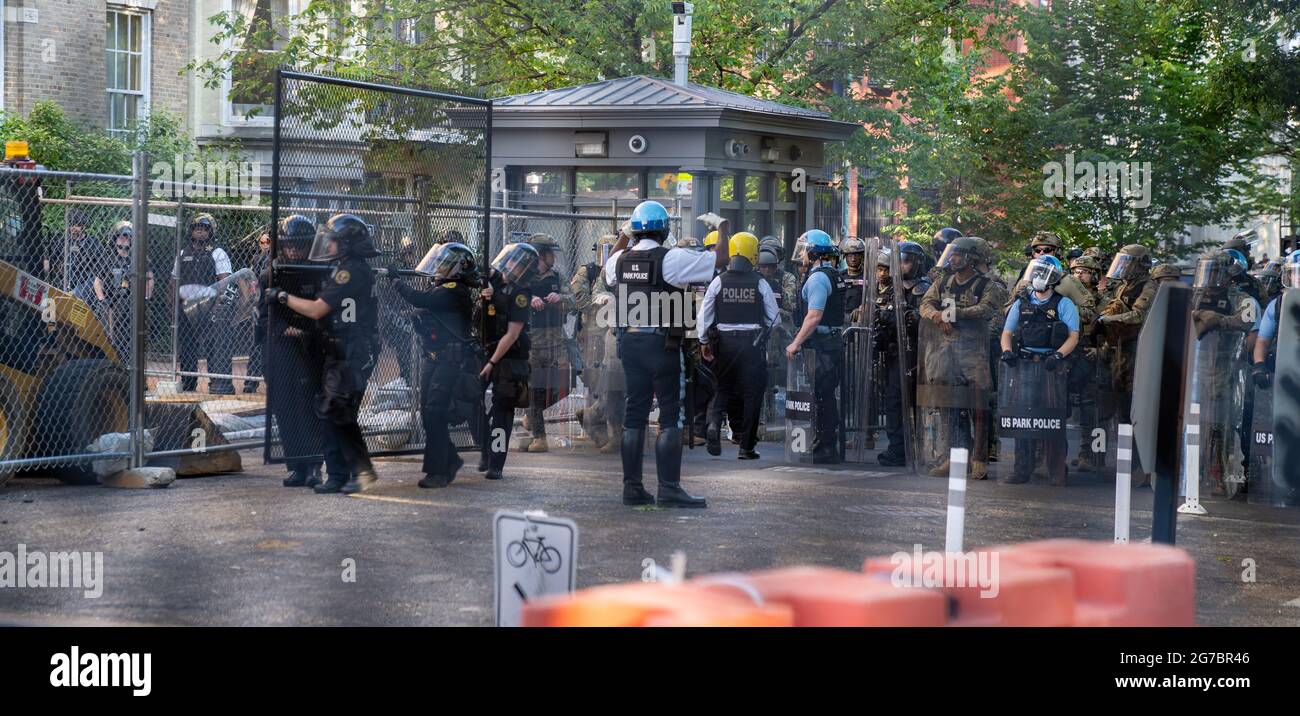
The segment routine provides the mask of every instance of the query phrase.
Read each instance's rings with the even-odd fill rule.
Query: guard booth
[[[702,240],[709,229],[694,218],[708,212],[730,219],[731,230],[781,238],[789,258],[798,235],[815,226],[834,236],[843,236],[842,213],[827,208],[839,206],[826,159],[826,143],[844,140],[862,127],[831,119],[826,113],[760,99],[702,85],[646,76],[634,76],[492,100],[492,253],[506,241],[536,232],[549,234],[560,244],[555,266],[563,285],[594,260],[600,236],[612,234],[640,201],[659,200],[673,217],[673,236]],[[541,416],[534,411],[529,424],[542,421],[550,449],[567,447],[592,430],[575,427],[605,413],[605,393],[621,395],[621,385],[598,386],[622,375],[612,351],[592,348],[607,341],[584,324],[583,335],[568,335],[570,343],[583,347],[584,362],[571,355],[560,374],[550,369],[534,387],[547,405]],[[580,362],[598,363],[598,370],[582,371]],[[703,370],[695,384],[708,384]],[[782,427],[768,422],[769,435]]]
[[[676,218],[675,235],[701,238],[706,229],[693,218],[710,211],[731,220],[732,230],[782,238],[789,257],[794,241],[818,219],[834,225],[816,225],[833,236],[842,235],[842,218],[817,209],[831,176],[826,169],[826,142],[842,141],[861,129],[860,125],[832,120],[827,114],[692,83],[678,84],[664,78],[633,76],[577,86],[499,98],[493,102],[492,162],[496,205],[515,209],[610,215],[625,213],[642,200],[660,200]],[[556,236],[567,249],[568,270],[591,260],[590,240]]]

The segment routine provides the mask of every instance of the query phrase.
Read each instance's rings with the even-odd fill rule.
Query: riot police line
[[[414,268],[370,269],[372,228],[356,217],[336,216],[318,230],[281,223],[285,250],[301,252],[311,238],[307,260],[335,262],[327,279],[295,281],[291,268],[265,289],[263,319],[274,361],[292,366],[296,384],[269,367],[271,406],[283,435],[297,434],[310,444],[285,447],[287,457],[324,452],[327,479],[320,483],[319,465],[290,463],[289,485],[314,484],[322,492],[363,490],[376,479],[355,418],[379,348],[374,286],[387,280],[413,309],[412,330],[420,342],[420,408],[426,442],[421,487],[446,487],[463,466],[448,428],[465,423],[480,449],[478,469],[490,480],[504,477],[516,410],[525,410],[525,452],[548,451],[546,410],[572,389],[576,373],[586,391],[576,421],[604,454],[621,454],[624,504],[704,507],[707,502],[681,488],[681,449],[700,446],[717,456],[729,432],[740,459],[756,459],[758,443],[781,431],[787,461],[831,465],[845,460],[911,468],[920,474],[946,476],[951,448],[968,448],[971,478],[1022,484],[1037,479],[1062,487],[1079,474],[1114,479],[1120,424],[1131,422],[1132,369],[1138,336],[1160,281],[1184,279],[1181,269],[1157,263],[1148,248],[1129,244],[1109,258],[1096,249],[1069,253],[1055,234],[1038,233],[1027,244],[1028,265],[1017,280],[1007,281],[995,269],[996,257],[988,242],[945,228],[930,245],[876,238],[838,243],[816,228],[799,237],[787,272],[780,240],[736,232],[717,216],[700,217],[712,229],[703,242],[669,236],[667,211],[656,202],[643,202],[620,231],[597,240],[593,260],[566,279],[557,270],[558,241],[542,233],[505,245],[489,265],[459,241],[435,245]],[[1246,489],[1252,501],[1291,504],[1296,492],[1272,467],[1267,420],[1278,294],[1300,283],[1300,253],[1252,276],[1246,247],[1231,245],[1206,252],[1189,278],[1196,293],[1194,357],[1189,394],[1201,425],[1205,489],[1228,498]],[[648,491],[642,465],[655,408],[656,493]],[[329,439],[312,444],[304,415],[313,416]],[[663,313],[628,310],[634,303],[664,301]],[[1135,483],[1147,478],[1140,454],[1133,459]]]

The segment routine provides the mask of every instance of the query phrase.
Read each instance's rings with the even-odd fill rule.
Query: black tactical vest
[[[863,305],[864,292],[865,288],[865,271],[860,273],[855,276],[846,269],[843,274],[844,281],[846,286],[844,304],[850,313],[854,310]]]
[[[1058,350],[1069,337],[1069,327],[1061,321],[1058,307],[1063,297],[1055,292],[1044,304],[1034,304],[1028,291],[1023,291],[1019,297],[1019,338],[1023,348]]]
[[[487,311],[485,344],[490,355],[495,349],[496,345],[508,332],[510,319],[509,315],[511,306],[528,305],[518,303],[521,296],[528,300],[528,293],[512,283],[506,283],[497,272],[493,271],[490,281],[494,291],[483,310]],[[531,319],[523,322],[523,329],[519,337],[502,358],[527,360],[531,346],[530,327]]]
[[[805,287],[814,274],[819,273],[825,274],[830,281],[831,291],[827,298],[819,326],[830,328],[843,327],[845,320],[845,296],[847,288],[842,274],[831,266],[821,265],[808,272],[804,282]],[[802,324],[803,316],[807,314],[808,307],[807,302],[803,295],[801,285],[800,300],[800,317],[796,327]]]
[[[680,328],[686,325],[684,312],[692,310],[688,304],[694,300],[689,293],[668,283],[663,274],[663,263],[669,249],[658,246],[645,251],[624,251],[616,264],[617,286],[616,295],[619,301],[618,324],[619,328],[634,327]]]
[[[209,286],[215,283],[217,279],[213,248],[203,248],[196,251],[191,247],[186,247],[179,258],[178,279],[178,285],[196,285]]]
[[[765,323],[764,301],[761,294],[760,283],[763,279],[753,271],[735,271],[727,270],[719,276],[720,286],[715,298],[715,324],[753,324],[761,326]]]

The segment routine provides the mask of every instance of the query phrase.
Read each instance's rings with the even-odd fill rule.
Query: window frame
[[[221,85],[221,125],[227,127],[274,127],[276,108],[272,107],[272,111],[253,116],[235,113],[230,95],[233,83],[232,72],[223,73]],[[284,0],[288,17],[292,18],[300,13],[302,0]],[[223,53],[236,51],[234,40],[226,37],[221,44]],[[222,0],[222,11],[234,14],[234,0]],[[273,15],[272,23],[276,21]]]
[[[140,68],[139,77],[141,89],[137,91],[119,89],[108,87],[107,72],[109,55],[113,53],[123,54],[129,57],[136,54],[130,50],[112,49],[107,48],[107,30],[105,55],[106,67],[106,129],[113,136],[128,135],[134,130],[128,127],[118,128],[111,127],[112,115],[112,102],[114,95],[134,96],[138,98],[136,117],[137,124],[147,121],[151,107],[152,11],[135,7],[109,3],[106,7],[106,22],[109,15],[140,17]]]

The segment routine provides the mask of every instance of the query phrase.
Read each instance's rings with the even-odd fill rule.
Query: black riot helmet
[[[374,247],[372,240],[372,227],[354,214],[336,214],[317,230],[309,257],[310,261],[332,261],[347,257],[369,258],[381,254]]]
[[[933,255],[940,258],[949,244],[956,239],[963,236],[959,230],[949,227],[945,227],[936,232],[933,238],[932,243]]]
[[[209,243],[213,241],[216,231],[216,223],[214,218],[211,214],[205,213],[200,213],[189,220],[187,227],[187,237],[192,241],[194,238],[194,230],[201,227],[206,229],[209,232],[205,243]]]
[[[309,244],[314,240],[316,233],[316,226],[304,216],[299,214],[293,214],[281,220],[278,230],[278,242],[301,244]]]

